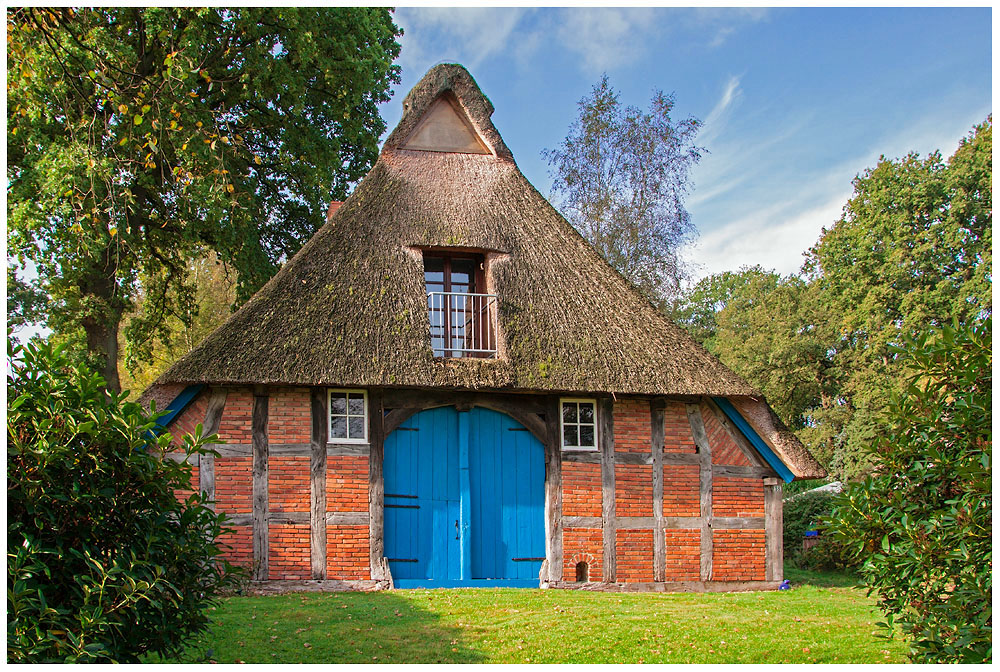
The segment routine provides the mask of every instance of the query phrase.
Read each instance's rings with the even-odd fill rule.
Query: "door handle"
[[[459,522],[456,518],[455,523],[456,535],[455,539],[458,540],[460,539]]]

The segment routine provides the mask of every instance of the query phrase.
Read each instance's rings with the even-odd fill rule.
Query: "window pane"
[[[579,403],[579,421],[582,423],[594,423],[594,404],[590,403]]]
[[[346,394],[342,393],[332,393],[330,399],[331,415],[342,415],[346,414],[347,405]]]
[[[330,439],[341,438],[347,438],[347,418],[343,416],[336,416],[332,418],[331,434]]]
[[[357,439],[363,439],[365,434],[364,431],[364,418],[358,417],[350,417],[349,427],[350,433],[348,438]]]
[[[364,401],[364,396],[359,394],[351,394],[349,397],[349,414],[353,416],[362,416],[365,414]]]
[[[595,446],[594,437],[594,427],[591,425],[581,425],[579,429],[580,446],[584,446],[591,447]]]
[[[578,446],[577,425],[566,425],[563,429],[563,446]]]
[[[563,403],[562,413],[563,413],[563,422],[577,422],[577,405],[571,402]]]

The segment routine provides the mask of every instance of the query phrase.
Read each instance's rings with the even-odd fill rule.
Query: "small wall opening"
[[[589,566],[587,562],[581,561],[576,564],[575,575],[576,582],[589,582]]]

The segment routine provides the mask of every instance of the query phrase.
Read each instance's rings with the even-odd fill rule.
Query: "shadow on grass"
[[[464,643],[461,628],[443,624],[439,616],[394,591],[368,593],[298,593],[278,596],[230,598],[209,614],[214,623],[198,647],[210,651],[209,659],[221,663],[468,663],[483,662],[484,656]]]

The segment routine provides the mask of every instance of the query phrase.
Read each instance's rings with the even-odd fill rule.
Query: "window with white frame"
[[[367,392],[363,390],[329,390],[329,412],[328,441],[340,443],[368,443],[367,397]]]
[[[563,449],[597,450],[597,444],[596,401],[592,399],[561,399],[561,425],[562,445]]]

